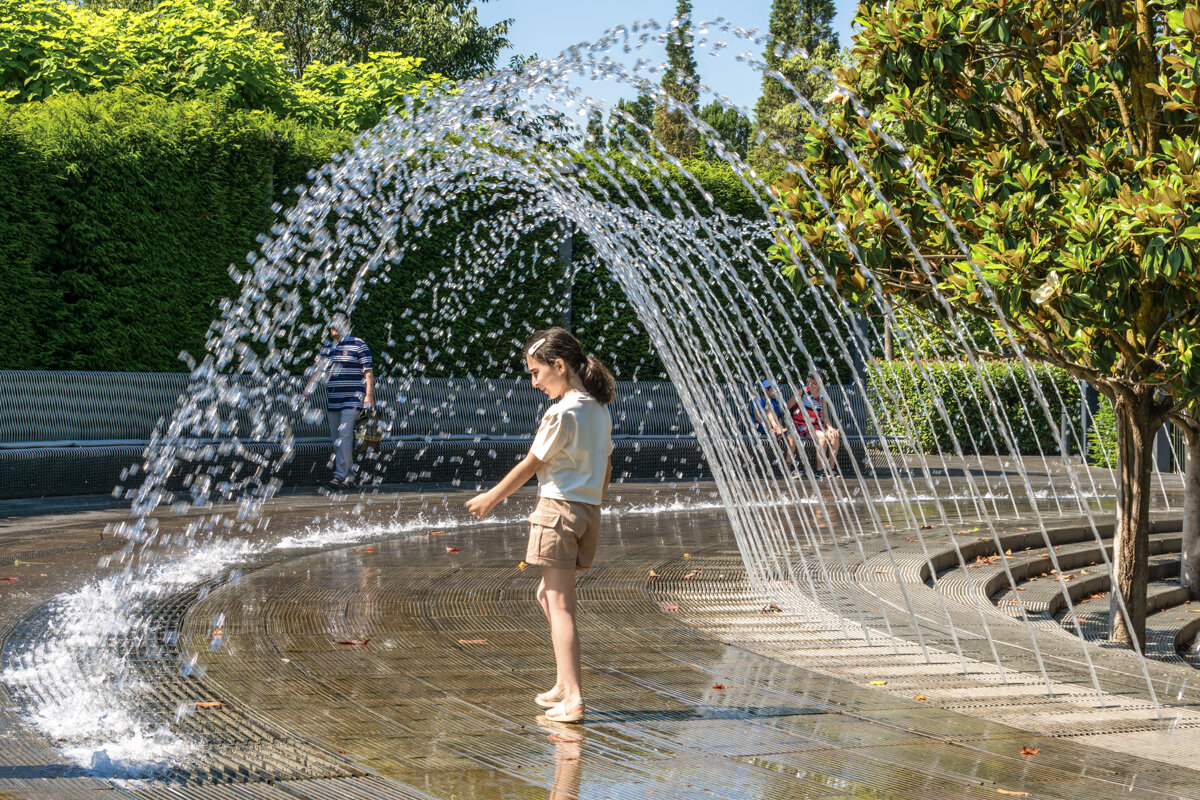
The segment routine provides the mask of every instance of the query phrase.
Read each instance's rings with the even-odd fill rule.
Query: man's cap
[[[765,389],[768,388],[775,388],[775,383],[770,379],[764,379],[761,383],[761,387]]]

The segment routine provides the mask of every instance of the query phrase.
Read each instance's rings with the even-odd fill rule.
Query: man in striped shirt
[[[319,379],[326,378],[328,417],[335,458],[335,472],[330,484],[333,488],[344,488],[353,485],[354,426],[360,411],[374,407],[374,386],[372,357],[369,349],[363,341],[351,335],[347,317],[336,313],[330,324],[330,341],[324,345],[313,373],[305,390],[306,397]]]

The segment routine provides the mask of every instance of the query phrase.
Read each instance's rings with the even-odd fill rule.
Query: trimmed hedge
[[[1024,368],[1018,363],[988,361],[979,368],[963,361],[927,361],[922,364],[928,375],[907,364],[881,361],[872,365],[874,385],[884,387],[888,396],[876,398],[875,403],[885,434],[915,441],[921,452],[953,454],[955,436],[965,454],[1011,455],[1008,445],[999,433],[984,386],[983,374],[987,375],[992,391],[996,394],[1016,440],[1018,454],[1027,455],[1059,453],[1049,422],[1036,400]],[[1078,382],[1062,370],[1035,363],[1033,372],[1052,412],[1057,415],[1063,403],[1070,409],[1079,409],[1080,395]],[[951,422],[948,426],[937,411],[939,404]],[[911,416],[900,401],[901,394],[906,400]]]
[[[1093,417],[1088,432],[1089,445],[1088,463],[1094,466],[1116,468],[1118,463],[1118,443],[1116,418],[1113,406],[1106,396],[1099,393],[1096,412]]]
[[[228,274],[230,265],[244,265],[258,238],[276,219],[271,206],[295,201],[288,191],[350,142],[347,134],[229,107],[219,99],[173,102],[127,88],[84,96],[66,95],[0,109],[0,336],[26,344],[2,349],[0,368],[179,371],[181,350],[199,355],[218,300],[239,290]],[[561,268],[557,265],[557,226],[552,222],[528,234],[518,249],[532,267],[493,277],[508,287],[507,322],[493,317],[495,290],[462,292],[453,319],[446,320],[446,292],[436,308],[431,289],[455,280],[447,254],[473,224],[512,207],[512,199],[450,216],[410,243],[403,261],[357,305],[355,329],[377,352],[410,353],[430,339],[430,350],[444,354],[421,366],[425,375],[507,375],[521,368],[506,357],[526,334],[521,325],[553,324],[561,320]],[[643,329],[610,275],[594,270],[575,274],[574,324],[585,344],[610,363],[620,377],[659,378],[664,374]],[[728,214],[752,214],[756,208],[748,191],[726,166],[696,165],[705,188]],[[576,259],[586,259],[592,252],[584,237],[575,236]],[[697,189],[687,188],[694,202],[702,202]],[[638,177],[653,197],[649,177]]]
[[[283,189],[296,185],[348,140],[344,133],[300,126],[265,114],[227,109],[220,100],[173,102],[127,89],[85,96],[65,95],[42,102],[0,106],[0,210],[0,337],[14,345],[3,349],[1,368],[172,371],[183,369],[178,353],[202,351],[205,333],[215,314],[215,301],[236,291],[227,266],[243,260],[273,219],[272,204],[286,199]]]

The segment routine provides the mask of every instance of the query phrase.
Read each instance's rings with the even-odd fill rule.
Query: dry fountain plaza
[[[914,532],[897,525],[888,555],[880,536],[844,550],[824,581],[852,613],[790,599],[788,585],[769,598],[751,589],[726,513],[711,482],[626,483],[614,487],[598,563],[579,581],[587,718],[580,726],[540,721],[532,696],[555,682],[547,626],[534,600],[536,569],[522,567],[532,487],[514,495],[493,521],[473,522],[461,508],[470,490],[396,486],[332,495],[313,490],[281,495],[267,502],[253,538],[271,545],[215,576],[162,591],[144,613],[144,638],[128,644],[127,668],[140,687],[137,714],[160,722],[189,744],[187,755],[140,775],[99,762],[81,766],[29,722],[27,705],[8,687],[0,688],[0,798],[258,798],[911,798],[1200,798],[1200,724],[1195,671],[1168,641],[1194,614],[1185,604],[1169,609],[1175,627],[1151,632],[1146,661],[1097,639],[1086,647],[1048,613],[1026,624],[1005,607],[1014,588],[1033,596],[1050,582],[1024,582],[976,605],[976,585],[945,556],[957,546],[969,556],[987,543],[969,519]],[[94,497],[4,501],[0,508],[0,640],[7,667],[44,627],[50,599],[109,573],[126,541],[113,533],[131,514],[125,505]],[[1000,504],[992,520],[1015,570],[1046,556],[1043,535],[1028,504]],[[1035,501],[1060,559],[1084,550],[1092,534],[1083,517],[1050,501]],[[1157,502],[1154,553],[1179,552],[1179,477],[1166,475]],[[997,493],[1011,460],[976,459],[941,470],[936,480],[950,497],[966,475]],[[161,517],[160,540],[213,512],[209,507]],[[1026,461],[1034,498],[1061,478],[1053,466]],[[1083,627],[1103,625],[1109,603],[1100,600],[1075,606]],[[941,568],[937,593],[923,565]],[[980,549],[979,569],[996,571]],[[38,691],[55,694],[53,677]]]

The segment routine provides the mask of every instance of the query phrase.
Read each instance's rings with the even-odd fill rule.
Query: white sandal
[[[585,707],[581,698],[575,698],[570,706],[568,706],[568,699],[564,698],[563,700],[545,712],[544,716],[548,721],[563,723],[577,723],[583,719],[585,712]]]
[[[563,699],[562,690],[555,688],[543,693],[536,695],[534,699],[535,704],[540,707],[549,709],[561,703]]]

